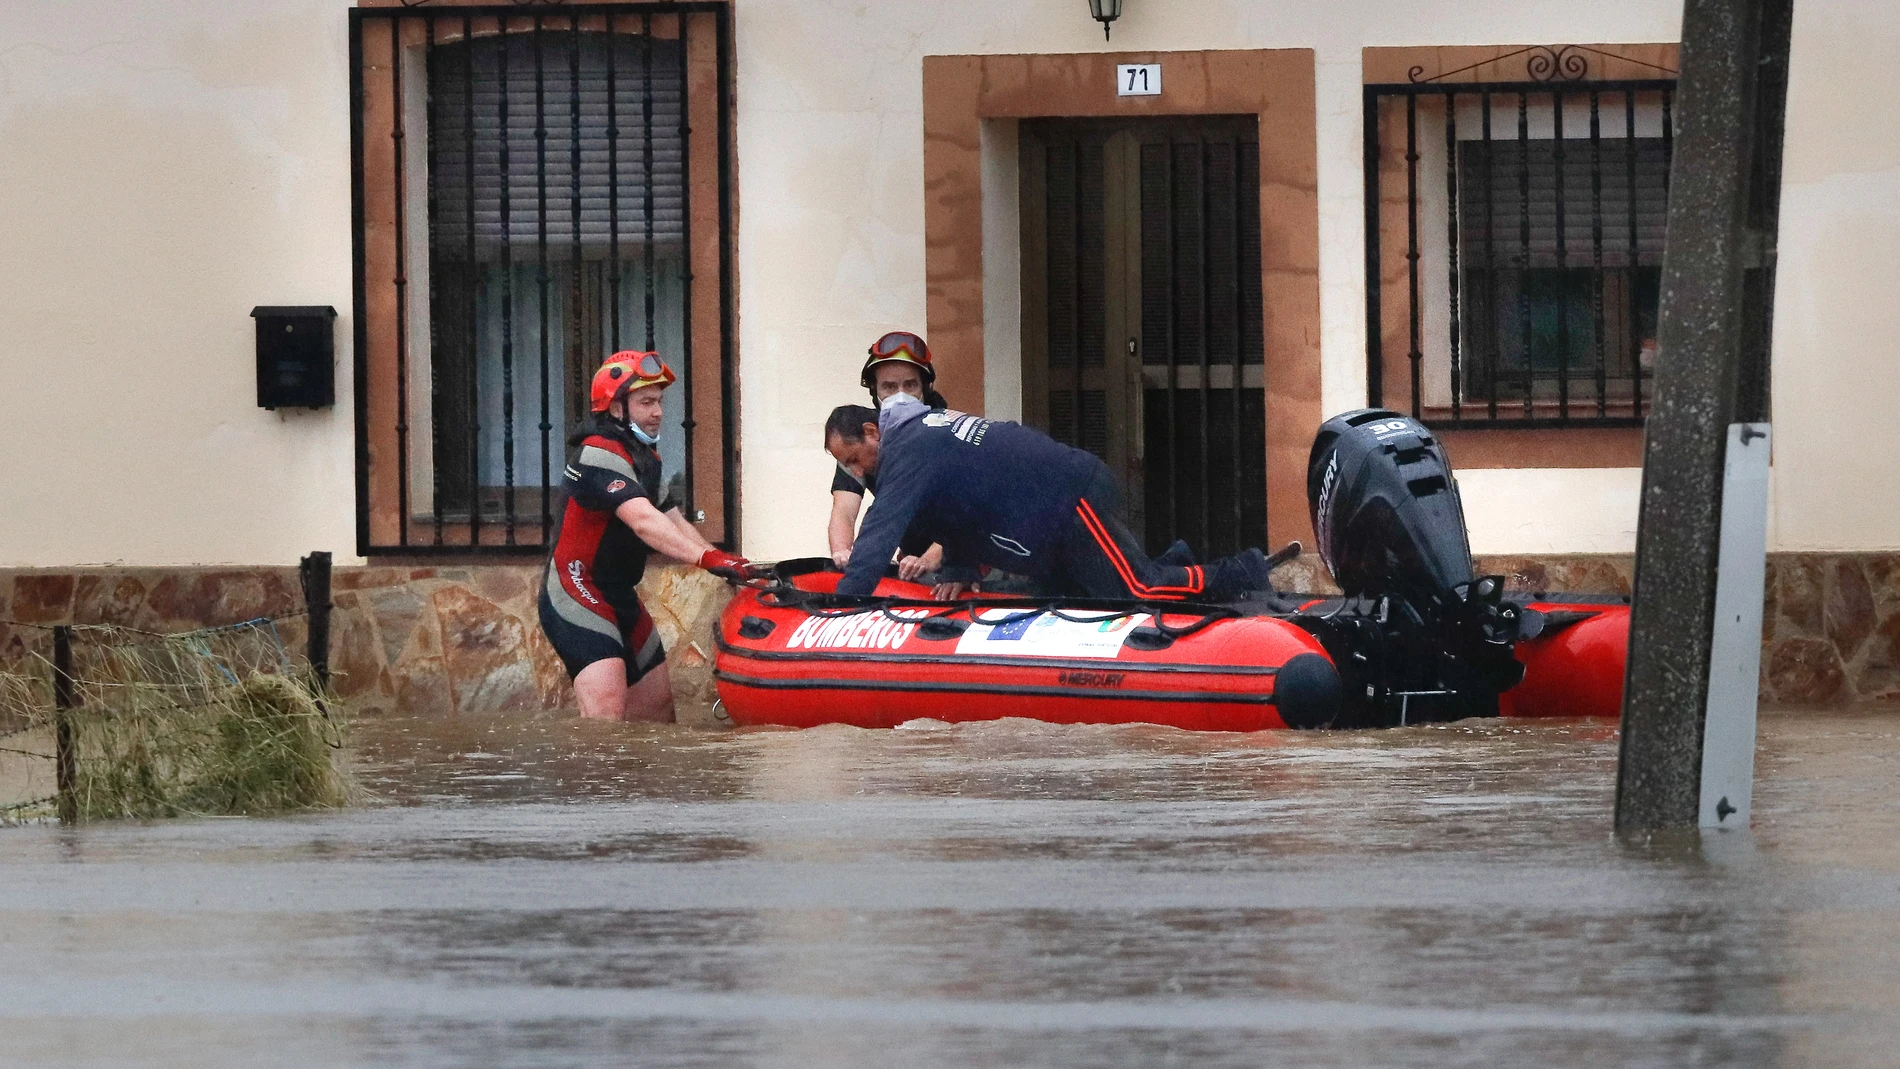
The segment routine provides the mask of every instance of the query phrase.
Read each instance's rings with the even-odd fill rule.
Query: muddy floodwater
[[[310,817],[0,829],[0,1064],[60,1066],[865,1066],[1888,1066],[1900,1064],[1900,716],[1782,713],[1765,717],[1754,832],[1686,844],[1616,845],[1609,836],[1616,744],[1609,724],[1476,722],[1375,733],[1194,734],[1150,727],[1074,728],[1024,722],[728,732],[593,724],[562,718],[368,721],[354,739],[372,805]]]

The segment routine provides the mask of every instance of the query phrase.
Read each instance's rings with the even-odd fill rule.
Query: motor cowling
[[[1309,458],[1308,486],[1310,511],[1321,557],[1343,592],[1352,597],[1394,593],[1434,600],[1474,578],[1461,501],[1441,444],[1421,423],[1387,409],[1363,409],[1333,417],[1321,425]]]

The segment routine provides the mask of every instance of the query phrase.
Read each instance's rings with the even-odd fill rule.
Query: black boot
[[[1225,601],[1238,599],[1249,594],[1272,591],[1271,574],[1273,566],[1258,547],[1250,547],[1240,553],[1214,561],[1206,566],[1206,596],[1211,600]]]

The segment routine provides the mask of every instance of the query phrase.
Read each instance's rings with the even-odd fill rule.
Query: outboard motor
[[[1342,668],[1354,727],[1495,714],[1497,695],[1521,680],[1523,669],[1512,652],[1523,619],[1519,607],[1503,601],[1500,577],[1474,577],[1462,506],[1443,447],[1421,423],[1388,409],[1365,409],[1338,415],[1322,424],[1309,458],[1309,502],[1320,555],[1348,600],[1339,612],[1312,619],[1309,625]]]

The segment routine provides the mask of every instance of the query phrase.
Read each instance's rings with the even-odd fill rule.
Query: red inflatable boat
[[[1392,726],[1476,716],[1609,717],[1619,714],[1630,621],[1626,598],[1578,596],[1506,597],[1502,577],[1475,577],[1458,489],[1442,446],[1421,423],[1390,410],[1364,408],[1322,423],[1309,458],[1307,496],[1319,553],[1344,596],[1318,601],[1264,590],[1222,605],[980,598],[947,604],[928,600],[928,588],[887,579],[872,597],[840,598],[826,558],[787,562],[740,592],[721,618],[715,672],[721,701],[736,724],[889,726],[920,717],[954,722],[1019,716],[1063,723],[1151,723],[1206,730]],[[1296,542],[1275,559],[1299,552]]]
[[[723,614],[717,638],[716,685],[724,708],[736,724],[805,727],[831,723],[881,728],[920,718],[954,722],[1023,717],[1058,723],[1151,723],[1196,730],[1246,731],[1334,726],[1376,726],[1447,718],[1443,692],[1398,693],[1378,702],[1350,700],[1332,656],[1312,628],[1342,602],[1313,602],[1292,613],[1256,614],[1230,607],[1060,605],[999,598],[952,604],[930,602],[926,587],[886,579],[873,599],[843,605],[826,598],[841,576],[820,570],[794,576],[776,587],[743,589]],[[1527,605],[1544,620],[1542,631],[1514,646],[1525,678],[1497,699],[1496,712],[1520,716],[1615,716],[1621,702],[1627,606],[1539,599]],[[1367,715],[1372,708],[1392,708],[1393,716]]]

